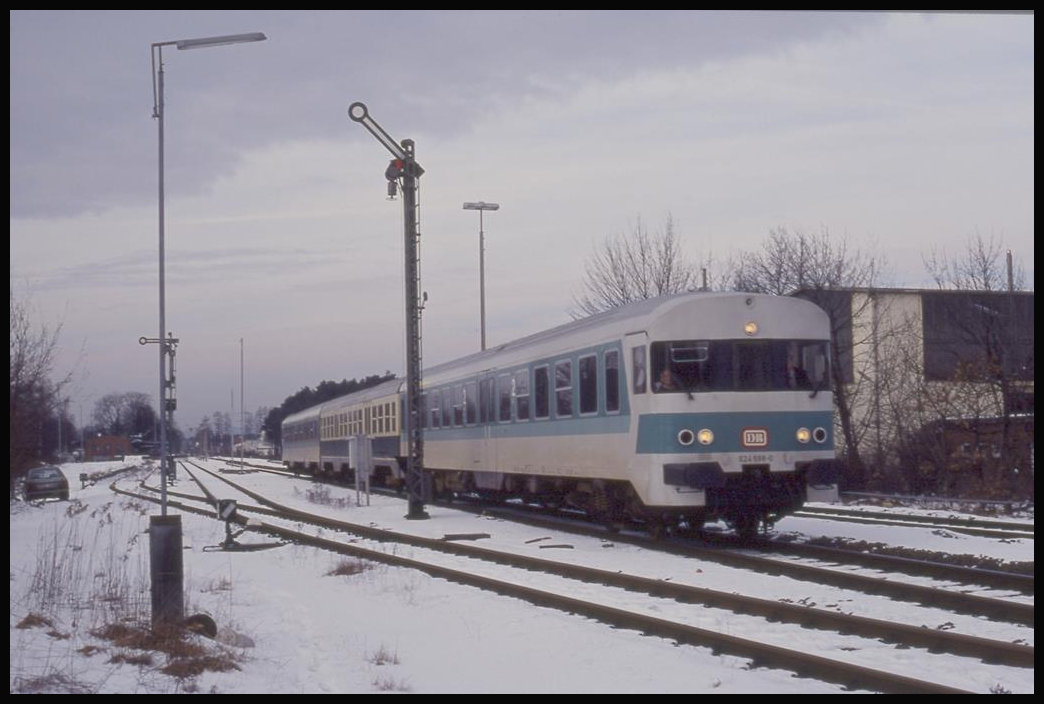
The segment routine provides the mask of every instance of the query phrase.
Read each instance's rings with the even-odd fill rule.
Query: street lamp
[[[480,310],[481,332],[481,349],[486,350],[485,311],[484,268],[484,244],[483,211],[495,211],[499,209],[499,204],[480,201],[478,202],[465,202],[462,209],[479,211],[480,217],[479,244],[480,266]]]
[[[173,392],[173,358],[170,366],[171,372],[168,380],[167,357],[172,357],[177,340],[166,332],[165,305],[164,237],[165,231],[164,186],[164,81],[162,47],[174,45],[180,50],[266,40],[264,33],[249,33],[151,43],[151,51],[154,104],[153,118],[158,122],[158,205],[159,265],[159,334],[155,341],[159,348],[160,457],[161,465],[161,515],[150,517],[150,562],[152,577],[152,592],[153,622],[167,621],[178,622],[183,614],[182,546],[180,516],[167,516],[167,486],[168,470],[173,470],[173,457],[168,457],[167,438],[168,417],[172,420],[175,401],[167,395]],[[144,344],[151,341],[143,337],[138,341]]]
[[[159,260],[159,332],[157,340],[159,348],[160,453],[162,482],[161,511],[165,516],[167,507],[166,482],[172,458],[168,458],[167,445],[168,412],[172,415],[174,408],[168,408],[167,393],[174,380],[167,381],[167,357],[171,351],[166,332],[165,309],[165,278],[164,255],[165,219],[164,179],[164,76],[162,56],[162,47],[174,45],[180,50],[209,47],[248,42],[261,41],[267,38],[263,33],[248,33],[152,43],[151,48],[154,100],[153,117],[157,120],[158,130],[158,210]]]

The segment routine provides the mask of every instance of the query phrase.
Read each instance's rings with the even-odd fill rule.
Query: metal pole
[[[167,450],[166,369],[167,347],[165,328],[165,267],[164,263],[165,239],[164,163],[164,76],[162,60],[162,46],[156,45],[158,62],[157,97],[154,114],[158,125],[158,199],[159,303],[159,326],[158,335],[159,359],[159,388],[158,403],[160,407],[160,456],[161,478],[161,515],[167,516]]]
[[[479,242],[480,264],[480,312],[481,334],[481,349],[486,350],[485,299],[484,270],[484,241],[483,210],[479,210],[480,216],[480,233]]]
[[[241,418],[241,433],[240,456],[240,462],[241,468],[244,464],[245,424],[245,414],[243,402],[244,387],[243,360],[243,339],[241,336],[240,341],[240,380],[241,392],[240,396]]]
[[[403,177],[403,198],[405,221],[405,278],[407,361],[407,394],[406,425],[408,445],[406,474],[409,497],[408,519],[420,519],[429,517],[424,509],[423,440],[420,418],[422,365],[421,361],[418,250],[419,235],[417,213],[418,169],[414,155],[414,145],[412,140],[403,140],[402,145],[406,153],[406,164]]]
[[[484,267],[484,211],[494,211],[500,208],[499,203],[489,203],[482,201],[477,202],[467,202],[463,204],[463,209],[468,210],[478,210],[480,218],[479,243],[480,267],[480,323],[481,345],[482,350],[486,350],[486,327]]]

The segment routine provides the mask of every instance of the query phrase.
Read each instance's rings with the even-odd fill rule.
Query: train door
[[[495,470],[497,462],[496,441],[496,430],[497,416],[495,375],[491,373],[479,380],[479,424],[481,428],[481,439],[476,460],[476,470]]]

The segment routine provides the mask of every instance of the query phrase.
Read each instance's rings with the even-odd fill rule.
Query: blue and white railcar
[[[320,460],[319,437],[319,425],[321,406],[317,405],[290,415],[283,420],[281,432],[282,440],[282,461],[288,468],[313,473],[318,471]]]
[[[836,485],[828,358],[830,330],[826,313],[810,302],[794,298],[734,293],[689,293],[632,304],[424,371],[424,467],[434,473],[436,488],[544,498],[573,504],[612,520],[636,516],[660,525],[686,519],[691,525],[723,517],[744,534],[803,505],[808,485]]]

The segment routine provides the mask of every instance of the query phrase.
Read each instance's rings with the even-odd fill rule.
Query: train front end
[[[760,295],[710,296],[669,308],[648,325],[640,344],[631,345],[631,378],[635,416],[635,488],[650,512],[664,516],[679,516],[694,524],[723,519],[745,538],[754,535],[760,527],[800,508],[814,489],[817,499],[836,498],[837,470],[834,447],[833,409],[829,363],[829,323],[826,313],[813,304],[799,299]]]

